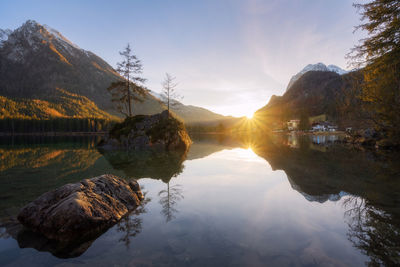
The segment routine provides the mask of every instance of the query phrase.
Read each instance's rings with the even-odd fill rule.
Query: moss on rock
[[[115,125],[111,130],[108,137],[101,141],[98,145],[105,149],[122,149],[135,150],[150,149],[148,148],[159,150],[187,150],[192,142],[186,131],[184,124],[166,111],[153,115],[139,115],[127,118],[122,122]]]

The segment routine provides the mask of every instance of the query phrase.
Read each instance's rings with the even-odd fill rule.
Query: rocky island
[[[106,150],[118,149],[131,150],[142,150],[151,149],[163,151],[170,151],[174,150],[187,151],[192,142],[182,122],[176,118],[166,110],[161,113],[153,115],[138,115],[131,117],[127,117],[123,122],[115,124],[114,126],[106,137],[99,143],[99,147]]]

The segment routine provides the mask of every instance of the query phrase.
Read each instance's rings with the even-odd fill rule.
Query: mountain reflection
[[[356,248],[369,257],[369,265],[400,265],[400,154],[368,151],[361,151],[335,143],[339,137],[330,137],[318,138],[314,136],[238,134],[233,136],[217,135],[194,136],[194,143],[188,153],[170,153],[111,151],[98,151],[92,142],[63,142],[22,145],[0,145],[0,220],[3,224],[0,238],[14,237],[21,247],[33,247],[40,251],[48,251],[58,257],[76,257],[85,252],[102,233],[88,240],[75,244],[63,244],[43,239],[30,232],[23,231],[14,223],[7,223],[8,217],[16,215],[21,207],[41,194],[64,184],[106,173],[112,173],[122,177],[158,179],[164,183],[162,190],[153,193],[161,207],[161,213],[167,223],[173,221],[179,211],[179,203],[185,201],[183,186],[171,183],[172,178],[179,176],[183,179],[184,161],[206,157],[218,151],[236,148],[243,148],[243,157],[255,157],[259,160],[268,162],[272,169],[284,171],[292,188],[301,194],[305,200],[320,203],[331,201],[340,201],[344,208],[344,219],[348,226],[347,232],[348,238]],[[133,240],[145,228],[141,215],[147,212],[146,205],[150,200],[147,196],[142,206],[116,224],[115,230],[120,234],[119,241],[129,248]]]
[[[348,238],[361,252],[370,258],[369,265],[376,266],[395,266],[400,265],[400,154],[395,152],[388,153],[372,151],[359,151],[353,148],[339,145],[333,145],[337,138],[296,137],[290,136],[272,136],[266,137],[248,136],[240,139],[245,144],[250,145],[255,153],[266,160],[271,166],[273,170],[283,170],[286,174],[291,187],[301,194],[309,201],[316,201],[322,203],[329,200],[336,201],[344,197],[343,203],[345,210],[344,216],[348,224]]]

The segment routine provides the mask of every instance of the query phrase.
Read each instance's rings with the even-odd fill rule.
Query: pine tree
[[[133,101],[144,101],[141,97],[145,96],[147,91],[143,85],[146,80],[139,76],[142,72],[143,69],[141,61],[133,53],[129,43],[124,50],[120,54],[123,58],[122,62],[117,63],[117,67],[116,71],[124,78],[124,80],[113,82],[108,88],[112,95],[112,101],[116,103],[118,111],[125,115],[129,117],[133,115],[132,107]]]
[[[362,71],[364,79],[360,89],[360,97],[363,102],[366,113],[377,129],[387,134],[388,137],[400,141],[400,131],[398,126],[400,125],[400,4],[399,0],[377,0],[362,4],[355,4],[361,15],[364,23],[355,28],[367,31],[368,35],[365,39],[360,40],[360,44],[354,47],[349,55],[352,63],[358,67],[364,67]]]

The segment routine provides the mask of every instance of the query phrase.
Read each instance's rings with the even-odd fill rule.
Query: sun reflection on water
[[[251,162],[261,162],[265,165],[265,160],[260,157],[253,151],[251,147],[246,148],[248,149],[242,148],[237,148],[228,150],[224,150],[216,153],[212,155],[212,157],[220,159],[222,158],[228,160]]]

